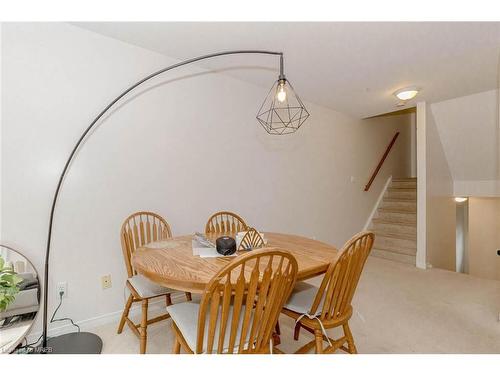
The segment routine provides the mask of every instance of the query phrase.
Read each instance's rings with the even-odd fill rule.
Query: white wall
[[[410,117],[410,139],[411,143],[410,148],[410,176],[417,178],[417,127],[416,110],[414,114],[413,112]]]
[[[469,222],[468,239],[468,259],[469,263],[468,274],[478,277],[500,280],[500,256],[497,255],[497,250],[500,250],[500,198],[493,198],[475,197],[469,199],[468,222]]]
[[[434,267],[451,270],[455,270],[456,248],[455,244],[456,236],[456,208],[453,196],[453,180],[447,160],[444,151],[443,144],[438,132],[436,123],[433,112],[433,106],[427,106],[425,122],[426,130],[426,198],[426,245],[427,263],[429,263]]]
[[[416,109],[416,140],[417,184],[417,240],[416,267],[423,269],[427,269],[427,180],[427,147],[426,145],[427,141],[426,129],[427,117],[427,103],[423,102],[418,102]]]
[[[167,74],[138,91],[108,115],[80,150],[63,185],[55,219],[51,260],[49,312],[57,302],[54,286],[59,281],[68,281],[68,296],[60,312],[78,321],[122,310],[125,272],[119,241],[119,229],[123,219],[136,210],[153,210],[167,218],[175,234],[187,234],[202,229],[208,216],[216,210],[226,209],[238,212],[251,224],[265,231],[290,232],[316,238],[339,246],[362,227],[388,175],[407,176],[405,156],[408,148],[402,140],[389,159],[368,194],[362,188],[396,130],[407,131],[407,116],[361,121],[334,111],[305,102],[312,116],[294,136],[270,137],[255,120],[255,114],[269,88],[253,86],[226,76],[191,67]],[[126,86],[175,60],[68,24],[3,24],[2,37],[2,199],[2,241],[22,249],[38,269],[42,271],[50,206],[59,173],[75,141],[94,116]],[[112,274],[113,288],[103,291],[100,286],[100,275]],[[269,78],[269,87],[276,77],[274,73],[263,71]],[[222,183],[229,175],[231,183]]]
[[[468,199],[464,202],[456,203],[456,255],[455,268],[456,272],[467,273],[469,272],[468,248],[469,236],[469,211]]]
[[[420,118],[425,123],[425,160],[425,184],[421,179],[422,174],[419,170],[419,184],[425,187],[425,206],[426,212],[424,216],[419,204],[419,215],[425,218],[426,233],[419,230],[419,235],[426,238],[426,261],[435,267],[456,270],[456,206],[453,196],[496,196],[500,195],[498,175],[498,154],[499,150],[498,139],[497,111],[498,91],[494,90],[436,103],[428,104],[422,103],[426,119]]]
[[[432,104],[432,110],[438,131],[454,182],[454,193],[458,196],[500,196],[500,189],[498,170],[499,145],[498,110],[498,90],[493,90],[476,94],[452,99]]]

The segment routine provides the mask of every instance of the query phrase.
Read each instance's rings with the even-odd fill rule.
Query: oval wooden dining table
[[[203,258],[197,255],[193,255],[192,244],[192,235],[186,235],[151,243],[136,250],[132,256],[132,265],[136,271],[158,284],[177,290],[201,294],[214,275],[223,267],[236,257],[223,257]],[[338,253],[337,248],[319,241],[295,235],[265,232],[264,236],[267,241],[266,247],[288,250],[296,258],[298,265],[298,280],[305,280],[320,275],[326,271],[330,262],[337,258]]]

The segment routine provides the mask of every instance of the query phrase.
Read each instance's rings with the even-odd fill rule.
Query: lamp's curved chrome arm
[[[78,149],[90,131],[110,108],[111,108],[119,101],[130,92],[144,83],[161,74],[179,67],[203,60],[226,55],[243,54],[259,54],[276,55],[280,56],[280,77],[284,76],[283,67],[283,53],[279,52],[260,50],[236,50],[221,52],[205,55],[182,61],[157,71],[147,76],[129,87],[125,90],[106,106],[95,118],[82,134],[72,150],[65,164],[59,179],[52,203],[50,215],[45,258],[43,297],[43,332],[42,347],[46,347],[47,341],[47,331],[48,291],[48,283],[49,261],[53,223],[56,204],[61,187],[67,171]]]

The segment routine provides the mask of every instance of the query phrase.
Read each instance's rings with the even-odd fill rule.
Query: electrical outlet
[[[111,275],[105,275],[101,277],[101,281],[102,289],[107,289],[112,287]]]
[[[68,294],[67,287],[67,282],[65,281],[63,282],[59,282],[57,285],[57,294],[58,298],[61,292],[63,293],[63,298],[66,298]]]

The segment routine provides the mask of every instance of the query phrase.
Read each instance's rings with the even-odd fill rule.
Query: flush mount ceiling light
[[[466,197],[456,197],[454,198],[457,203],[462,203],[466,201],[467,201],[468,198]]]
[[[419,90],[417,87],[413,86],[409,87],[406,87],[398,90],[394,92],[394,94],[399,100],[406,101],[410,100],[416,96],[418,94]]]

